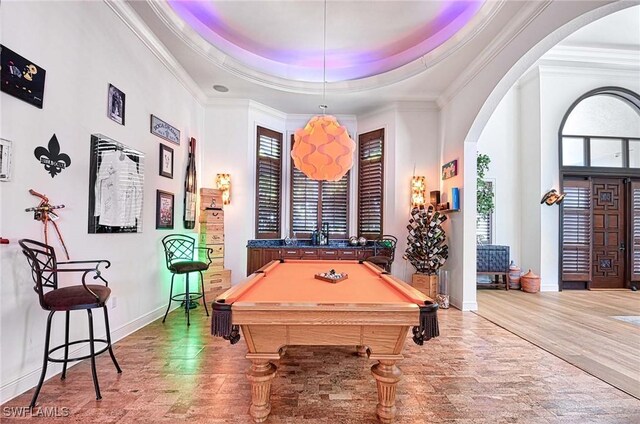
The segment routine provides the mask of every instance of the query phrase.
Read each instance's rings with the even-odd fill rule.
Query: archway
[[[476,198],[476,143],[489,118],[511,86],[548,50],[568,35],[587,24],[621,9],[634,5],[620,2],[607,4],[579,3],[570,12],[552,4],[541,10],[535,20],[540,24],[522,28],[509,45],[487,61],[482,73],[478,73],[463,86],[442,106],[442,130],[441,141],[443,162],[456,157],[460,158],[462,172],[457,178],[443,182],[442,190],[447,191],[456,186],[462,186],[462,213],[451,218],[450,242],[452,246],[450,260],[452,286],[451,291],[452,303],[464,310],[477,310],[475,269],[476,263]],[[554,252],[546,252],[552,256]]]

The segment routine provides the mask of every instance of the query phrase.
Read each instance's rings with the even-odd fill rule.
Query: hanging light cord
[[[324,7],[323,30],[323,103],[320,107],[324,116],[327,108],[326,101],[326,42],[327,10],[327,0],[324,0]]]

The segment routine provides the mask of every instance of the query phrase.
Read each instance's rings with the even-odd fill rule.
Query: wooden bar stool
[[[102,276],[99,268],[102,264],[106,268],[110,267],[110,262],[106,260],[94,260],[58,262],[53,247],[37,241],[26,239],[21,239],[19,244],[30,265],[35,284],[34,289],[38,295],[40,304],[43,309],[49,311],[46,328],[44,356],[41,376],[30,404],[31,408],[35,407],[37,399],[46,376],[48,362],[63,363],[61,379],[66,379],[67,364],[74,361],[78,361],[90,358],[94,385],[97,401],[101,398],[95,363],[95,356],[108,351],[118,373],[122,372],[112,350],[108,314],[106,303],[111,293],[108,283]],[[89,339],[76,340],[69,343],[69,318],[72,310],[86,310],[88,315],[89,333]],[[65,311],[66,315],[65,330],[65,343],[50,349],[50,342],[51,324],[53,316],[56,311]],[[94,335],[92,309],[103,308],[106,334],[106,339],[96,339]],[[82,284],[58,288],[58,276],[59,272],[82,272]],[[90,354],[73,358],[68,357],[69,346],[89,342]],[[100,279],[105,285],[87,284],[85,280],[90,274],[94,280]],[[52,353],[64,348],[64,359],[51,358]],[[95,343],[103,343],[104,347],[96,352]]]

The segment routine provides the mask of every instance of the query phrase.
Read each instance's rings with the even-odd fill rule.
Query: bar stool
[[[113,353],[111,341],[107,307],[106,303],[111,293],[108,283],[101,275],[100,266],[110,267],[110,262],[106,260],[91,260],[58,262],[53,247],[37,241],[26,239],[21,239],[19,244],[30,265],[33,279],[35,283],[34,290],[38,295],[40,306],[45,310],[49,311],[46,328],[44,357],[41,376],[30,404],[31,408],[35,407],[37,399],[44,381],[46,374],[48,362],[63,363],[62,380],[66,378],[67,363],[90,358],[94,385],[97,401],[102,398],[100,392],[95,363],[95,356],[108,351],[118,373],[122,371]],[[87,310],[89,327],[89,339],[85,339],[69,342],[69,324],[70,310]],[[51,324],[53,316],[56,311],[66,311],[65,334],[65,343],[50,349],[50,340]],[[96,339],[94,335],[92,309],[103,308],[106,334],[106,339]],[[82,284],[58,288],[58,276],[59,272],[82,272]],[[69,347],[72,345],[89,342],[90,354],[73,358],[68,357]],[[89,274],[94,280],[99,279],[106,285],[88,284],[85,280]],[[51,358],[52,353],[64,348],[64,359]],[[104,343],[104,347],[97,352],[95,348],[95,343]]]
[[[391,272],[391,266],[394,260],[395,254],[395,250],[397,243],[397,237],[390,235],[382,235],[375,240],[373,244],[374,250],[373,256],[367,257],[365,260],[378,266],[388,272]]]
[[[187,325],[190,326],[190,316],[191,302],[202,297],[206,315],[209,316],[205,295],[204,282],[202,271],[206,271],[212,262],[210,254],[214,251],[210,248],[204,247],[198,247],[197,249],[206,251],[208,262],[194,261],[195,241],[192,237],[180,234],[172,234],[162,238],[162,243],[164,247],[167,268],[172,274],[169,303],[162,321],[164,323],[169,312],[172,301],[179,301],[184,303],[187,316]],[[197,271],[200,275],[202,293],[191,293],[189,285],[189,273]],[[173,295],[173,287],[175,275],[185,274],[185,292],[179,294]]]

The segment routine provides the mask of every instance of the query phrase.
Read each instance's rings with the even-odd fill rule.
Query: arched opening
[[[590,91],[579,97],[569,108],[565,114],[558,133],[560,174],[562,189],[566,196],[562,204],[560,216],[560,289],[583,288],[627,288],[638,285],[640,277],[640,95],[630,90],[619,87],[602,87]]]
[[[541,205],[540,200],[549,189],[563,190],[563,174],[559,171],[571,148],[567,147],[564,160],[558,140],[570,136],[589,135],[594,142],[593,161],[600,172],[610,171],[630,178],[637,174],[636,138],[640,130],[609,130],[615,124],[631,126],[638,120],[638,67],[617,67],[592,55],[576,65],[578,49],[569,38],[545,54],[515,81],[495,108],[491,108],[492,115],[484,125],[480,123],[485,107],[490,107],[488,99],[472,126],[483,125],[476,144],[478,153],[490,153],[492,161],[488,180],[493,183],[496,196],[496,208],[489,227],[495,232],[487,238],[494,244],[510,246],[510,256],[525,274],[530,268],[541,277],[541,290],[556,291],[565,288],[587,288],[587,284],[563,285],[561,272],[562,246],[560,218],[561,205]],[[606,111],[597,119],[584,119],[584,113],[597,107]],[[573,128],[585,121],[594,128],[585,133]],[[632,239],[625,242],[625,255],[631,255]],[[633,16],[638,13],[636,7],[619,13]],[[632,286],[627,270],[626,287]],[[576,113],[567,119],[568,112],[574,109]],[[473,130],[465,139],[472,142]],[[613,144],[621,144],[614,153]],[[588,99],[577,108],[578,101]],[[602,29],[603,23],[598,21],[598,29]],[[559,132],[559,128],[565,128],[565,133]],[[627,225],[626,231],[634,230]]]

